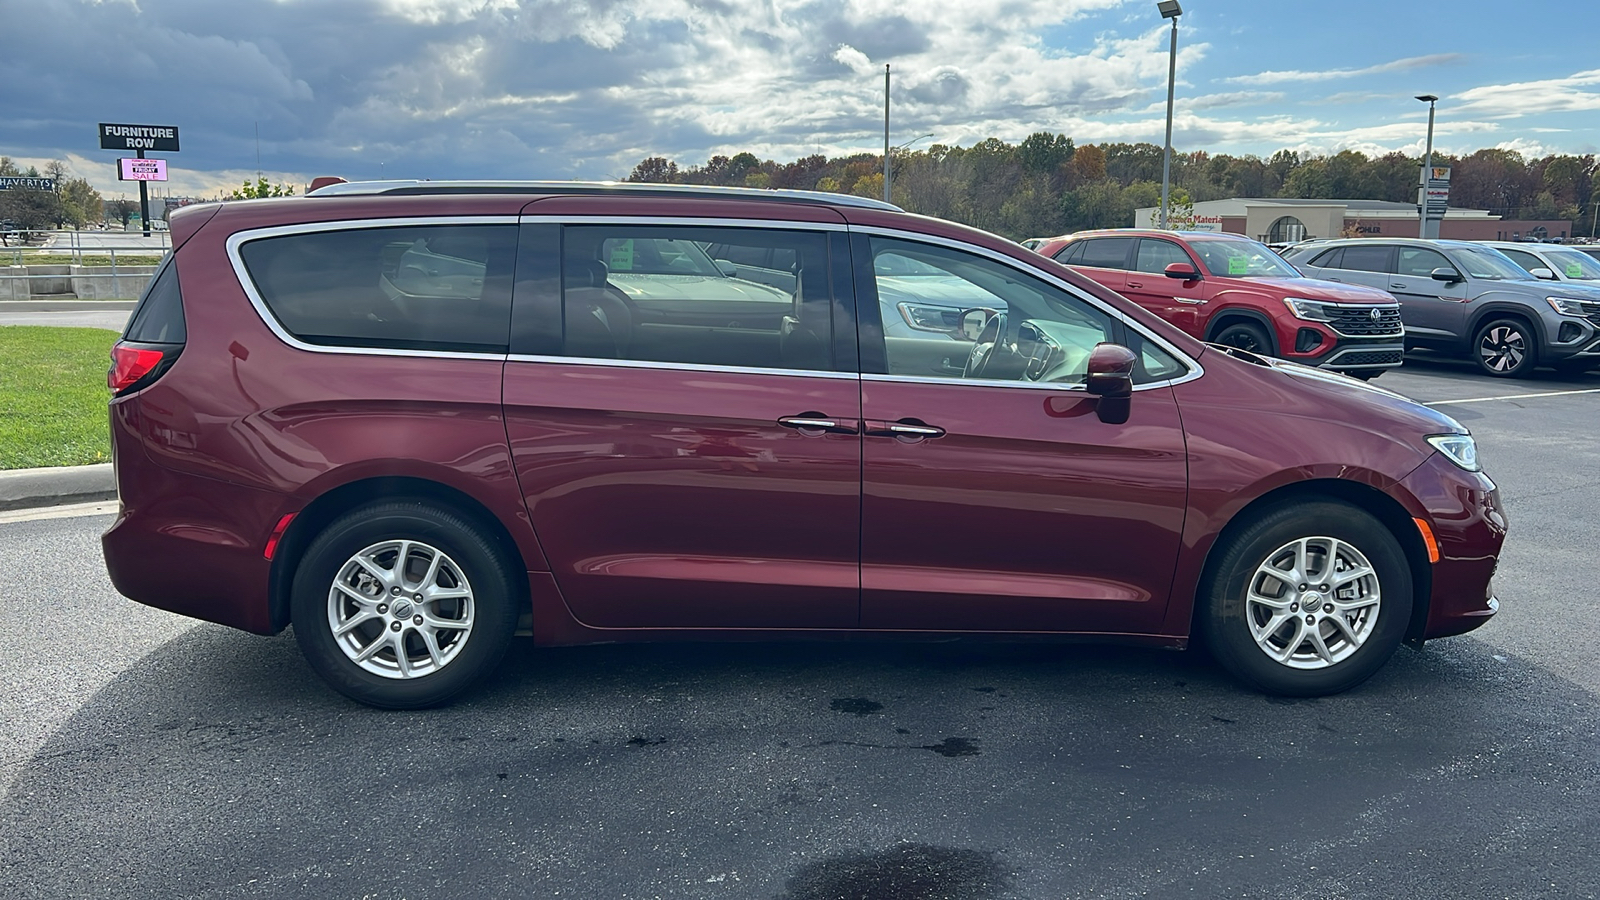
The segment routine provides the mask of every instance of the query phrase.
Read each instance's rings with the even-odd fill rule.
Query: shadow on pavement
[[[302,663],[291,635],[266,640],[205,625],[163,645],[89,700],[18,773],[0,809],[0,886],[7,897],[749,897],[794,900],[1044,897],[1586,897],[1600,887],[1595,697],[1469,637],[1401,653],[1372,683],[1341,697],[1291,702],[1244,692],[1198,656],[1170,652],[1030,644],[843,644],[616,646],[534,651],[522,642],[494,685],[447,709],[412,714],[369,711],[328,693]]]

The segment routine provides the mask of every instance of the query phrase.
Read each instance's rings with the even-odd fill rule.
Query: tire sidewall
[[[1506,317],[1493,317],[1478,328],[1474,333],[1472,348],[1473,359],[1482,372],[1493,377],[1510,378],[1526,377],[1537,367],[1539,354],[1538,337],[1534,329],[1522,320]],[[1500,326],[1512,327],[1523,337],[1525,352],[1522,362],[1514,368],[1506,371],[1498,371],[1490,368],[1481,353],[1481,344],[1489,330]]]
[[[1225,339],[1232,333],[1242,333],[1249,334],[1253,340],[1259,344],[1259,348],[1248,352],[1255,352],[1268,356],[1273,355],[1273,345],[1270,337],[1260,325],[1253,322],[1243,321],[1236,321],[1227,325],[1219,331],[1213,341],[1228,346],[1238,346]]]
[[[1230,537],[1203,579],[1203,635],[1214,656],[1230,672],[1263,691],[1288,696],[1321,696],[1345,691],[1367,680],[1385,664],[1402,640],[1409,625],[1413,603],[1413,579],[1403,550],[1389,529],[1371,515],[1344,503],[1320,501],[1283,506],[1265,512]],[[1318,670],[1294,669],[1271,660],[1259,649],[1250,632],[1245,601],[1246,588],[1266,556],[1297,538],[1326,535],[1349,543],[1365,556],[1377,572],[1382,598],[1375,630],[1355,653],[1337,664]]]
[[[501,552],[463,517],[422,503],[391,502],[356,509],[332,522],[313,540],[298,564],[291,593],[291,614],[297,640],[309,664],[334,689],[359,702],[381,708],[410,709],[434,706],[450,701],[492,671],[509,647],[517,616],[516,593],[510,567]],[[438,672],[412,679],[389,679],[366,671],[347,657],[334,638],[328,624],[328,595],[335,576],[353,555],[372,544],[394,539],[408,539],[426,543],[448,555],[462,570],[473,591],[473,628],[457,655]]]

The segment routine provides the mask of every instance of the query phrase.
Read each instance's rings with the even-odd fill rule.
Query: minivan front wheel
[[[1475,359],[1482,371],[1495,377],[1525,377],[1531,374],[1537,363],[1538,353],[1537,336],[1526,323],[1518,319],[1501,318],[1492,320],[1480,327],[1474,341]]]
[[[450,511],[415,501],[377,503],[352,510],[326,527],[311,543],[297,570],[292,589],[291,610],[297,640],[310,664],[334,689],[362,703],[383,708],[405,709],[435,706],[451,700],[490,672],[508,649],[516,624],[518,591],[505,555],[472,524]]]
[[[1265,691],[1288,696],[1321,696],[1346,690],[1368,679],[1394,654],[1408,625],[1412,606],[1412,580],[1402,547],[1382,523],[1358,508],[1331,500],[1278,507],[1224,539],[1201,587],[1202,625],[1208,645],[1219,662],[1237,677]]]

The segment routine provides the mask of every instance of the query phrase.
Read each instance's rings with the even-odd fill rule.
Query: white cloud
[[[1397,72],[1463,61],[1466,56],[1458,53],[1446,53],[1400,59],[1361,68],[1314,71],[1298,70],[1268,71],[1250,75],[1236,76],[1220,80],[1233,83],[1264,84],[1283,82],[1309,82],[1335,80],[1377,74]]]
[[[1592,89],[1600,86],[1600,69],[1579,72],[1564,78],[1477,87],[1463,92],[1450,99],[1452,109],[1477,115],[1501,118],[1514,118],[1542,113],[1590,111],[1600,109],[1600,91]]]

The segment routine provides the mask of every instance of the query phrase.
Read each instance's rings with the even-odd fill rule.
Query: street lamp
[[[889,142],[890,126],[890,64],[885,63],[884,115],[884,136],[883,183],[884,199],[886,203],[890,202],[890,146]]]
[[[1431,161],[1433,134],[1435,115],[1435,104],[1439,98],[1435,94],[1416,95],[1415,99],[1429,104],[1429,114],[1425,154],[1419,188],[1419,236],[1423,238],[1439,238],[1438,225],[1437,220],[1431,220],[1427,213],[1427,186],[1431,173]]]
[[[1172,130],[1175,82],[1175,69],[1178,23],[1182,10],[1178,0],[1158,0],[1157,7],[1161,16],[1172,21],[1170,41],[1169,62],[1169,76],[1166,121],[1166,134],[1163,167],[1160,218],[1160,228],[1167,229],[1169,220],[1170,173],[1172,150]]]

